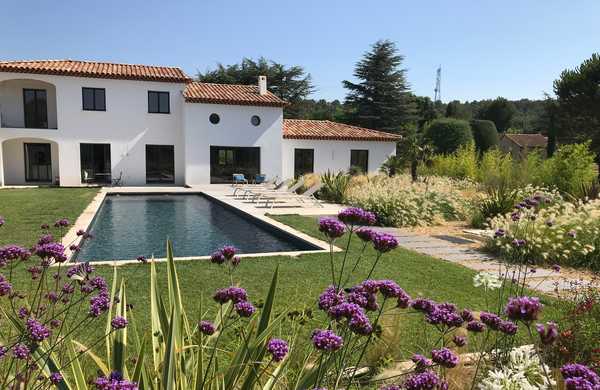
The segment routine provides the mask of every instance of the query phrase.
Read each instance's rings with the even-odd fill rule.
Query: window
[[[214,113],[212,113],[211,115],[210,113],[209,119],[210,123],[215,124],[215,125],[219,123],[220,122],[220,118],[218,114]]]
[[[25,128],[48,128],[47,107],[47,97],[46,90],[38,89],[23,89],[24,109],[24,118]]]
[[[247,179],[252,180],[258,174],[260,174],[260,147],[244,147],[222,146],[210,146],[210,179],[211,183],[228,183],[232,182],[232,174],[237,173],[244,174]]]
[[[146,145],[146,183],[174,183],[175,179],[174,145]]]
[[[368,173],[368,154],[369,156],[368,150],[351,150],[351,154],[350,165],[351,169],[360,169],[361,173]]]
[[[48,143],[24,143],[25,163],[25,178],[26,182],[52,182],[51,150],[51,145]]]
[[[255,115],[251,117],[251,124],[255,126],[259,126],[261,122],[261,120],[259,116]]]
[[[106,111],[105,98],[105,88],[93,88],[83,87],[82,90],[83,110],[90,111]]]
[[[82,183],[111,183],[111,167],[110,144],[96,144],[80,143],[80,150],[81,172],[81,179]]]
[[[310,173],[314,173],[314,149],[294,149],[294,176],[297,177]]]
[[[148,113],[153,113],[170,114],[170,101],[169,92],[148,91]]]

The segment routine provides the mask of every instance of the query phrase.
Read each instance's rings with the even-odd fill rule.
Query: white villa
[[[117,177],[127,186],[152,184],[197,185],[232,181],[232,173],[244,173],[250,180],[258,173],[271,177],[290,178],[304,173],[347,170],[353,165],[372,173],[396,150],[397,135],[326,121],[283,119],[283,111],[287,103],[268,91],[266,78],[261,76],[257,85],[228,85],[193,82],[180,68],[64,60],[46,61],[0,61],[0,186],[50,184],[70,186],[110,183]]]

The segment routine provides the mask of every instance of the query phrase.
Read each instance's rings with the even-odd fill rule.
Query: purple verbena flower
[[[11,293],[12,289],[12,284],[7,280],[0,274],[0,296],[3,296],[8,295]]]
[[[200,321],[198,326],[200,331],[204,334],[206,335],[210,335],[214,334],[216,330],[213,324],[209,321],[203,320],[204,321]]]
[[[345,209],[338,213],[338,219],[347,225],[351,226],[360,225],[373,225],[376,221],[376,217],[374,213],[366,211],[361,208],[354,207],[350,207]]]
[[[473,332],[479,333],[484,331],[486,329],[486,325],[484,323],[477,321],[473,320],[473,321],[468,322],[467,326],[467,330]]]
[[[416,373],[409,376],[404,382],[403,387],[406,390],[429,390],[440,389],[444,388],[443,382],[434,371],[424,371],[424,372]]]
[[[429,313],[433,311],[435,309],[436,303],[433,301],[429,299],[421,298],[417,298],[411,302],[411,307],[415,310],[420,311],[425,313]]]
[[[46,267],[50,265],[52,261],[60,263],[67,261],[67,257],[65,254],[65,249],[63,245],[55,242],[52,242],[39,245],[39,244],[34,247],[34,251],[36,255],[43,259],[42,266]]]
[[[326,311],[330,309],[330,308],[346,301],[342,290],[336,292],[336,288],[333,286],[329,286],[319,297],[318,301],[318,305],[320,309]]]
[[[344,234],[345,230],[345,225],[336,219],[334,218],[321,218],[319,221],[319,231],[321,232],[331,240],[333,240],[340,237]]]
[[[506,233],[505,230],[500,228],[501,229],[497,229],[494,234],[494,237],[499,238],[504,237]]]
[[[516,334],[518,330],[518,326],[514,323],[510,321],[501,321],[499,325],[498,326],[498,330],[503,333],[507,335],[511,336]]]
[[[111,327],[115,330],[124,329],[128,324],[128,320],[121,316],[115,316],[111,321]]]
[[[218,250],[211,254],[210,259],[211,262],[215,264],[221,264],[225,263],[226,260],[225,257],[222,252]]]
[[[532,321],[537,319],[540,312],[543,306],[537,297],[521,296],[523,297],[516,297],[510,298],[508,303],[505,309],[505,312],[510,319],[515,320],[519,320],[527,322]]]
[[[143,264],[146,264],[147,262],[147,258],[145,256],[141,255],[136,258],[137,261]]]
[[[600,388],[600,376],[587,366],[580,364],[567,364],[560,368],[562,376],[565,380],[565,385],[567,390],[596,390]]]
[[[54,372],[50,374],[49,379],[52,384],[59,384],[63,379],[62,375],[58,372]]]
[[[465,322],[469,322],[474,320],[474,317],[471,311],[467,309],[463,309],[460,314],[463,319]]]
[[[378,280],[379,288],[379,292],[386,298],[398,298],[401,294],[403,292],[399,285],[395,282],[391,280]]]
[[[107,377],[102,376],[97,378],[94,382],[95,388],[98,390],[139,390],[138,383],[129,381],[124,379],[121,373],[114,371]]]
[[[376,234],[373,230],[365,228],[362,228],[357,230],[356,229],[355,233],[359,238],[361,240],[365,242],[370,242],[375,234]]]
[[[481,312],[480,315],[480,320],[490,328],[490,329],[495,330],[499,330],[499,327],[502,322],[502,319],[497,315],[493,313],[485,312]]]
[[[559,335],[558,326],[555,322],[547,322],[545,326],[542,324],[536,324],[536,329],[540,337],[541,342],[545,345],[549,345],[553,343],[557,339]]]
[[[12,353],[15,358],[21,360],[27,360],[30,354],[30,350],[25,344],[19,343],[15,345],[14,345],[12,349]]]
[[[10,262],[14,260],[21,260],[26,261],[31,255],[30,251],[22,247],[15,245],[7,245],[0,248],[0,267],[6,263]]]
[[[273,361],[278,362],[282,361],[285,358],[289,351],[289,348],[287,342],[281,339],[273,338],[267,344],[267,350],[271,355]]]
[[[453,343],[458,347],[462,347],[466,345],[467,343],[467,338],[464,336],[455,335],[454,337],[453,335]]]
[[[238,303],[243,302],[247,300],[247,293],[245,289],[237,287],[230,287],[226,288],[220,289],[214,293],[213,299],[220,304],[224,304],[231,300],[234,303]]]
[[[111,300],[107,292],[106,291],[102,291],[97,295],[90,299],[90,303],[89,314],[93,317],[98,317],[109,309]]]
[[[249,302],[245,301],[241,301],[241,302],[236,303],[234,307],[237,313],[240,317],[250,317],[256,310],[256,308]]]
[[[433,364],[432,360],[420,354],[414,354],[411,358],[411,359],[415,364],[415,371],[418,372],[422,372],[426,370],[433,365]]]
[[[374,330],[367,315],[361,310],[361,311],[352,316],[348,323],[349,328],[356,334],[361,335],[369,335]]]
[[[41,323],[34,319],[28,319],[26,325],[27,331],[30,339],[36,342],[40,342],[50,337],[52,332],[45,326]]]
[[[312,341],[316,349],[329,352],[337,350],[343,346],[343,341],[341,337],[337,335],[331,330],[325,330],[317,329],[313,331],[312,337]]]
[[[373,246],[376,251],[383,253],[390,251],[394,249],[398,246],[398,242],[396,238],[390,234],[384,233],[376,233],[372,239]]]
[[[56,227],[65,227],[69,226],[69,220],[65,218],[64,218],[57,220],[54,225]]]
[[[237,253],[237,249],[234,247],[230,245],[224,245],[220,250],[220,251],[227,260],[231,260],[236,254]]]
[[[457,355],[447,348],[442,348],[438,350],[432,350],[431,353],[433,362],[445,367],[450,368],[456,367],[459,363],[459,359]]]

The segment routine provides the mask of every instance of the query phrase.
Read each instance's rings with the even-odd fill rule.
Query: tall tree
[[[600,54],[595,53],[574,70],[564,70],[558,79],[554,81],[554,92],[556,96],[561,119],[560,126],[561,138],[566,138],[570,141],[579,141],[592,140],[592,148],[596,153],[600,152]]]
[[[359,82],[355,83],[345,80],[342,85],[349,91],[346,97],[346,103],[352,108],[348,118],[351,123],[361,126],[389,132],[400,133],[410,122],[415,120],[415,107],[406,78],[406,69],[401,67],[404,57],[398,53],[396,45],[388,40],[381,40],[376,42],[356,65],[354,75]]]
[[[506,132],[511,126],[514,117],[516,113],[516,109],[513,103],[502,97],[499,97],[494,100],[482,106],[477,116],[477,119],[482,119],[489,120],[495,123],[496,127],[499,132]]]
[[[470,107],[466,104],[462,104],[459,100],[455,100],[448,103],[446,107],[446,111],[445,116],[451,118],[469,120],[471,119],[471,114]]]
[[[303,67],[299,66],[287,66],[261,57],[256,60],[248,58],[243,58],[241,63],[229,65],[218,64],[216,69],[197,74],[198,81],[205,82],[232,84],[257,84],[259,75],[263,75],[267,76],[268,90],[284,100],[288,101],[291,105],[285,109],[286,117],[290,117],[294,118],[298,116],[300,109],[299,105],[314,89],[311,78],[311,75],[306,73]]]

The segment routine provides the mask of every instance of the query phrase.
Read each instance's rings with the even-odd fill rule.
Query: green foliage
[[[320,177],[323,187],[318,194],[321,199],[336,203],[343,203],[345,202],[351,179],[351,176],[341,171],[336,173],[328,171]]]
[[[432,143],[436,151],[443,154],[452,153],[458,150],[461,146],[466,145],[473,141],[473,138],[470,127],[467,121],[449,118],[444,118],[432,121],[425,131],[425,139]]]
[[[349,118],[351,123],[368,128],[395,133],[399,133],[403,126],[415,119],[415,107],[406,78],[406,69],[401,68],[404,57],[398,53],[395,43],[387,40],[382,40],[376,42],[356,65],[354,75],[360,82],[356,83],[345,80],[342,85],[349,91],[346,97],[346,104],[351,108]]]
[[[486,120],[472,120],[470,124],[476,148],[481,153],[486,151],[491,148],[498,146],[499,140],[498,133],[494,122]]]
[[[477,154],[473,143],[468,143],[460,147],[455,153],[449,154],[439,154],[432,157],[429,165],[422,167],[421,172],[427,175],[444,176],[461,179],[475,179],[478,173],[477,168]]]
[[[501,187],[489,189],[486,196],[481,200],[477,206],[477,210],[472,217],[471,224],[477,228],[483,228],[488,220],[499,215],[505,214],[513,210],[518,201],[518,192],[509,188],[504,186],[499,186]]]
[[[479,119],[489,120],[495,123],[496,127],[499,132],[505,132],[510,128],[514,117],[517,111],[513,103],[502,97],[498,97],[498,98],[490,102],[485,103],[480,109],[477,115],[478,120]]]
[[[468,105],[464,104],[457,100],[447,103],[445,115],[448,118],[453,118],[458,119],[467,120],[471,119],[472,114]]]
[[[311,93],[314,89],[310,74],[306,73],[303,67],[299,66],[287,66],[283,64],[268,60],[264,56],[255,60],[248,58],[243,58],[241,63],[229,65],[217,64],[217,69],[197,74],[198,81],[210,83],[256,85],[258,81],[258,76],[263,75],[267,76],[268,89],[277,96],[289,102],[290,106],[285,109],[286,117],[294,118],[298,117],[300,113],[300,109],[297,105]]]

